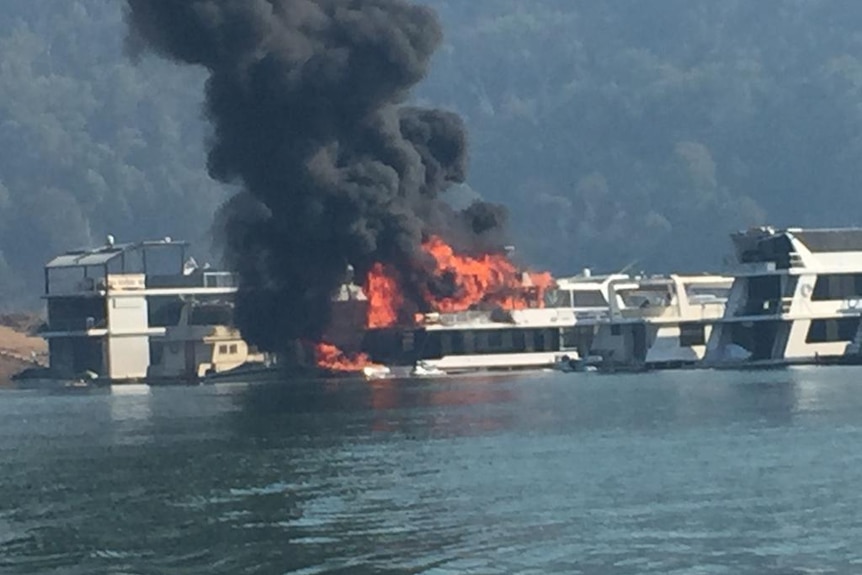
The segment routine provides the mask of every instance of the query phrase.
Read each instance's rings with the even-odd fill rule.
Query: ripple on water
[[[116,574],[405,573],[570,573],[787,574],[859,572],[862,554],[862,453],[852,448],[862,440],[862,400],[856,370],[828,369],[739,376],[729,373],[591,377],[541,376],[485,381],[414,382],[372,391],[352,384],[299,393],[261,388],[155,391],[142,397],[20,395],[0,403],[0,474],[5,479],[0,501],[0,568],[10,573]]]

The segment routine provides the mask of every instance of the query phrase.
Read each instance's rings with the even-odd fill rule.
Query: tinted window
[[[835,300],[854,298],[862,296],[862,274],[825,274],[817,277],[814,289],[812,293],[812,300],[816,301]]]
[[[859,324],[860,318],[854,317],[852,318],[843,318],[812,320],[806,338],[806,343],[818,343],[842,341],[852,341],[856,334]]]
[[[701,324],[680,324],[680,337],[679,339],[681,347],[687,347],[697,345],[705,345],[705,326]]]

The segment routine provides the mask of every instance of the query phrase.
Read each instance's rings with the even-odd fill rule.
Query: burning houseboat
[[[528,274],[522,274],[522,286],[513,306],[502,303],[486,305],[477,304],[466,310],[423,313],[417,316],[413,325],[397,325],[367,329],[363,342],[363,350],[373,362],[387,366],[383,373],[393,372],[406,375],[447,374],[479,371],[552,368],[563,360],[586,359],[589,355],[598,326],[608,319],[610,288],[613,282],[629,278],[622,274],[594,276],[587,270],[581,275],[557,280],[538,288]]]

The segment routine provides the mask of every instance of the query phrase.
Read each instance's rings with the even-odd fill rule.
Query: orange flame
[[[315,353],[315,359],[317,367],[330,371],[347,373],[354,372],[359,372],[366,368],[374,365],[370,360],[366,354],[362,353],[348,355],[342,352],[337,346],[322,342],[316,344],[314,349]]]
[[[455,294],[448,297],[435,297],[430,291],[424,294],[425,302],[431,310],[439,312],[453,312],[469,310],[480,304],[491,304],[507,309],[519,309],[543,306],[544,291],[553,285],[553,279],[550,273],[523,273],[503,254],[487,254],[475,257],[459,255],[440,237],[432,236],[421,246],[436,262],[434,273],[439,278],[448,277],[455,289]],[[365,292],[369,302],[367,324],[369,328],[389,327],[396,323],[404,300],[396,277],[380,264],[374,264],[366,279]]]
[[[398,318],[398,311],[403,303],[403,297],[397,282],[380,263],[375,263],[367,276],[364,289],[368,301],[367,324],[369,328],[387,327],[395,324]]]
[[[437,264],[436,275],[453,274],[457,293],[454,297],[435,298],[430,294],[426,294],[427,303],[437,312],[456,312],[470,309],[481,303],[491,303],[507,309],[520,309],[530,307],[541,307],[543,303],[543,292],[552,282],[551,274],[522,274],[508,258],[501,254],[486,254],[475,258],[455,254],[453,248],[437,236],[433,236],[422,246],[435,260]]]

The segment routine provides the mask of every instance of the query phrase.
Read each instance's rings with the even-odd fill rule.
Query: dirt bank
[[[34,334],[41,322],[39,317],[26,314],[10,314],[8,315],[0,315],[0,384],[7,384],[11,376],[28,367],[32,367],[36,361],[42,365],[47,365],[47,342]]]

